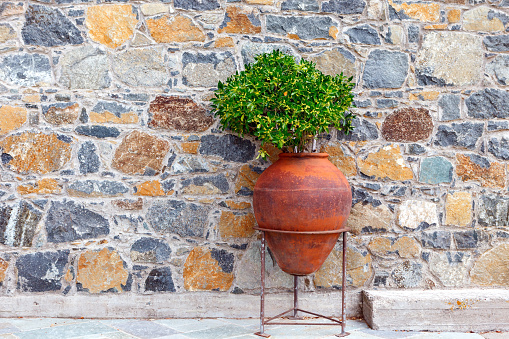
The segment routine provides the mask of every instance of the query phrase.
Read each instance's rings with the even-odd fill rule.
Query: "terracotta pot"
[[[350,186],[344,176],[328,159],[328,153],[280,153],[279,160],[265,170],[258,179],[254,189],[253,205],[258,228],[270,230],[265,232],[267,243],[279,266],[284,272],[294,275],[308,275],[318,270],[332,250],[341,232],[346,231],[345,224],[350,212],[352,199]]]

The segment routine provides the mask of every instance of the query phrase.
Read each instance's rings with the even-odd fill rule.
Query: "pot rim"
[[[303,152],[305,153],[280,153],[279,155],[280,159],[281,157],[286,158],[328,158],[330,154],[326,153],[309,153]]]

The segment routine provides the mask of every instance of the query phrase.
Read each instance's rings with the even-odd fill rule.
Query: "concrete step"
[[[477,332],[490,331],[509,331],[509,290],[495,289],[459,289],[455,290],[367,290],[363,291],[363,315],[369,326],[377,330],[439,331]]]

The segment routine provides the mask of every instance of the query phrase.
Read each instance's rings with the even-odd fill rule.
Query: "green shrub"
[[[276,50],[271,53],[257,55],[255,63],[246,65],[245,70],[229,77],[224,84],[219,82],[212,103],[213,112],[220,120],[223,129],[229,129],[241,135],[254,135],[262,144],[269,143],[286,152],[295,148],[301,153],[308,143],[318,134],[328,132],[331,126],[346,133],[352,129],[351,123],[354,117],[348,110],[353,104],[353,87],[352,78],[345,78],[343,74],[334,76],[325,75],[315,67],[314,63],[303,59],[297,64],[291,56]],[[265,153],[261,149],[260,156],[265,157]]]

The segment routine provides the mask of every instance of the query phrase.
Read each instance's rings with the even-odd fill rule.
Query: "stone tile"
[[[414,338],[417,333],[418,335],[418,332],[414,332],[394,331],[384,331],[374,330],[367,328],[369,329],[364,329],[359,331],[359,332],[373,335],[382,338],[390,339],[409,338]]]
[[[126,333],[118,331],[114,332],[97,334],[87,335],[82,336],[73,338],[74,339],[135,339],[139,338]],[[114,331],[114,329],[111,330]]]
[[[140,338],[144,338],[148,339],[157,338],[169,335],[178,334],[178,331],[175,330],[162,325],[155,322],[149,321],[136,320],[128,319],[123,319],[109,322],[108,321],[108,325],[116,328]]]
[[[209,329],[222,326],[226,325],[222,320],[212,319],[162,319],[160,320],[156,320],[155,322],[177,330],[184,333],[192,331],[196,331]]]
[[[235,337],[235,336],[251,334],[251,331],[241,326],[231,325],[226,325],[202,330],[188,332],[184,334],[192,338],[205,339],[211,339],[224,338]]]
[[[15,333],[20,331],[21,330],[8,322],[0,321],[0,334],[2,334]]]
[[[93,335],[98,335],[104,333],[108,333],[112,331],[111,327],[108,326],[97,321],[87,321],[82,323],[44,328],[23,332],[16,333],[16,336],[21,339],[67,339],[80,336],[84,334]]]
[[[414,339],[480,339],[484,338],[479,334],[475,333],[466,333],[444,332],[430,332],[428,333],[422,333],[414,337],[411,338]]]
[[[78,319],[56,318],[34,318],[32,319],[18,318],[16,319],[4,319],[4,321],[8,321],[9,323],[23,331],[30,331],[43,328],[75,324],[91,321],[86,319]]]

